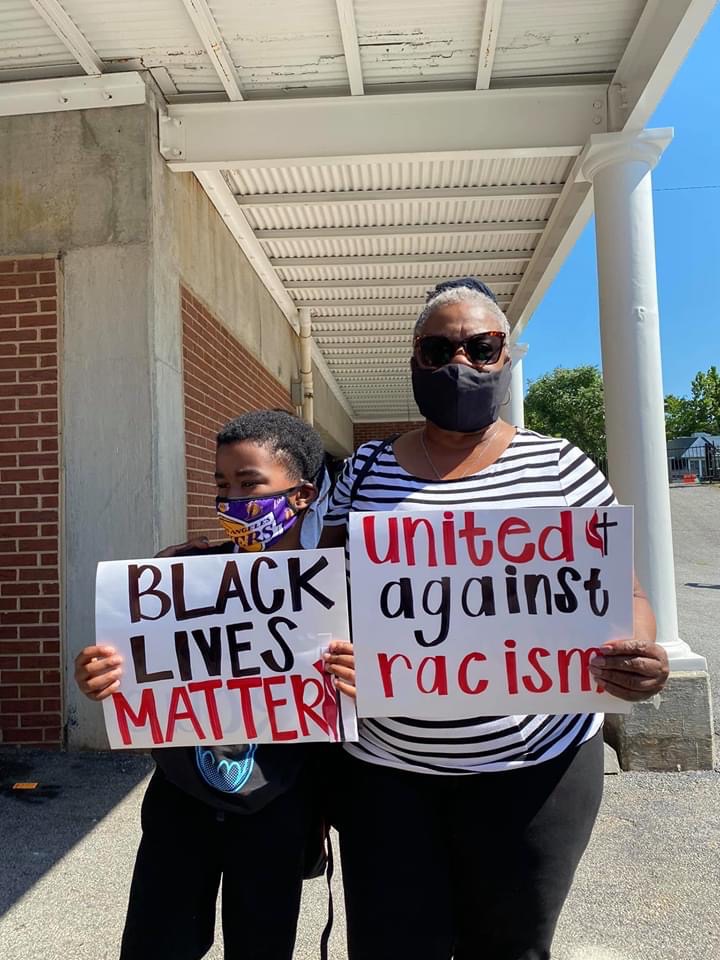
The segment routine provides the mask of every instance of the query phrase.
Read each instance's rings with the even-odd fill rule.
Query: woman
[[[349,960],[450,960],[542,960],[549,957],[554,928],[597,815],[603,784],[602,717],[598,715],[489,717],[445,722],[409,718],[367,719],[361,723],[359,744],[346,744],[338,814],[347,911]],[[607,480],[573,444],[511,426],[497,418],[510,388],[509,324],[485,286],[468,279],[437,287],[416,323],[411,365],[414,397],[427,422],[389,444],[374,442],[360,446],[338,482],[326,518],[322,546],[344,544],[349,511],[540,506],[605,506],[616,502]],[[628,700],[649,698],[662,687],[668,671],[666,654],[655,641],[654,617],[644,594],[636,583],[634,601],[635,637],[614,642],[593,664],[592,671],[610,693]]]
[[[335,751],[334,745],[241,744],[162,749],[152,752],[157,765],[142,804],[143,834],[133,876],[120,960],[200,960],[213,943],[217,896],[221,878],[224,955],[228,960],[290,960],[293,952],[303,877],[315,869],[323,837],[322,778]],[[227,424],[217,436],[215,476],[218,520],[230,539],[214,547],[204,539],[165,549],[159,556],[268,550],[295,550],[316,545],[312,533],[319,496],[323,497],[324,451],[320,437],[311,427],[286,412],[273,410],[248,413]],[[102,701],[119,688],[123,666],[113,647],[102,645],[86,647],[75,660],[75,680],[90,700]],[[336,656],[330,672],[347,669],[349,643],[334,642],[329,646]],[[340,678],[336,687],[352,697],[354,689]]]

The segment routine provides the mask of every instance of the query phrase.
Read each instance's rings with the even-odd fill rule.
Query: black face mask
[[[420,411],[430,422],[443,429],[456,432],[469,433],[481,430],[493,423],[498,418],[500,407],[505,400],[511,383],[511,362],[506,362],[500,370],[492,372],[484,372],[468,365],[451,363],[437,369],[420,368],[413,357],[411,361],[413,390],[415,401]]]

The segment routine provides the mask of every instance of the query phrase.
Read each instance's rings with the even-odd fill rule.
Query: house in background
[[[720,436],[715,436],[702,432],[695,432],[691,436],[676,438],[667,442],[667,451],[669,475],[671,481],[681,479],[683,475],[693,474],[701,480],[720,480]]]

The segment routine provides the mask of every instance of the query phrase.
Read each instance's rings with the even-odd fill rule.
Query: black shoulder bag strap
[[[380,455],[388,449],[401,434],[395,433],[383,440],[372,452],[365,461],[360,469],[354,478],[350,493],[350,505],[352,505],[356,498],[362,484],[368,476]]]

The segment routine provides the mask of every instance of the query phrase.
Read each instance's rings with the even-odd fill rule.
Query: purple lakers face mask
[[[288,501],[288,495],[298,489],[299,485],[268,497],[230,498],[216,497],[216,508],[220,522],[226,533],[243,552],[259,552],[265,550],[291,528],[297,520],[298,514]]]

